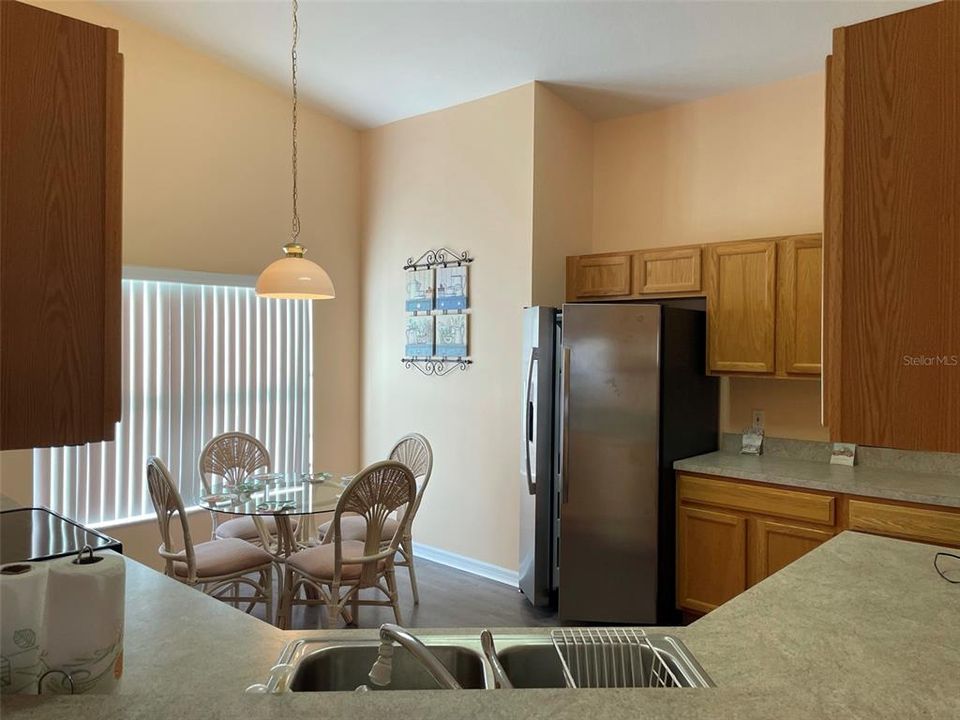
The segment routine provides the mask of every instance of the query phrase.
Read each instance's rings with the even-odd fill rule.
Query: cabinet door
[[[571,300],[595,298],[613,298],[631,295],[632,271],[632,254],[615,254],[613,255],[589,255],[568,258],[567,298]]]
[[[701,291],[701,247],[680,249],[639,251],[636,255],[636,267],[637,275],[636,292],[640,294],[693,293]]]
[[[777,368],[779,374],[819,375],[821,371],[821,308],[822,286],[822,239],[820,235],[804,235],[784,238],[779,242],[777,283],[779,291],[776,332],[778,343]]]
[[[699,612],[708,612],[744,591],[746,587],[746,518],[735,514],[680,505],[678,512],[678,607]]]
[[[714,372],[773,373],[775,369],[776,273],[776,242],[771,239],[709,246],[705,248],[707,258],[708,342],[709,369]]]
[[[757,583],[781,569],[833,537],[833,531],[786,523],[779,521],[764,519],[751,520],[750,586]]]
[[[3,160],[3,182],[0,188],[0,402],[0,449],[76,444],[113,438],[115,422],[120,419],[121,269],[122,64],[117,32],[21,3],[0,1],[2,40],[0,47],[0,150]]]
[[[960,452],[960,322],[958,318],[958,288],[960,284],[960,250],[957,209],[960,203],[960,105],[957,101],[960,72],[960,2],[939,2],[835,30],[829,74],[825,214],[830,299],[828,309],[829,428],[832,440],[908,450]]]

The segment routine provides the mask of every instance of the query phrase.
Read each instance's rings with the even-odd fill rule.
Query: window
[[[271,455],[274,471],[306,471],[312,463],[312,302],[257,299],[252,288],[124,278],[122,285],[123,309],[123,341],[122,418],[113,441],[73,447],[35,449],[34,454],[34,497],[37,502],[80,522],[94,525],[154,514],[145,479],[145,463],[150,454],[165,460],[188,506],[202,489],[197,468],[199,453],[210,438],[225,431],[246,431],[263,441]]]

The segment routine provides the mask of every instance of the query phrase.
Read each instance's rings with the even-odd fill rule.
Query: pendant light
[[[274,261],[261,272],[256,284],[257,296],[268,298],[322,300],[335,298],[333,283],[327,272],[319,265],[303,257],[307,249],[299,243],[300,223],[297,206],[297,79],[298,5],[297,0],[292,1],[293,16],[291,61],[292,71],[292,205],[293,209],[291,241],[283,246],[284,258]]]

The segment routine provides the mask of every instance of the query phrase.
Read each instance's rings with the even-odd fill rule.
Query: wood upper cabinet
[[[0,176],[0,449],[76,444],[113,438],[115,422],[120,419],[122,65],[117,32],[21,3],[5,0],[0,5],[0,142],[2,169]]]
[[[817,377],[821,370],[822,238],[819,233],[704,245],[567,257],[567,301],[590,300],[622,301],[647,298],[706,295],[708,319],[708,365],[710,373],[791,377]]]
[[[778,291],[777,314],[777,372],[786,375],[820,375],[821,368],[822,237],[817,234],[787,237],[778,241],[778,270],[777,283]]]
[[[642,250],[637,252],[635,258],[636,274],[635,293],[642,294],[696,293],[701,291],[701,259],[702,251],[700,247],[659,250]]]
[[[628,296],[632,293],[633,274],[632,265],[633,257],[631,253],[611,254],[577,256],[567,257],[567,300],[599,298],[615,298]]]
[[[678,511],[678,606],[697,612],[708,612],[744,591],[747,586],[747,522],[744,517],[728,512],[681,506]]]
[[[834,533],[832,528],[813,527],[777,520],[762,518],[751,519],[750,532],[750,542],[749,585],[753,585],[783,568],[833,537]]]
[[[705,283],[708,307],[708,367],[713,372],[774,373],[776,352],[776,271],[777,243],[774,239],[707,245],[704,249],[706,261]]]
[[[960,145],[960,2],[939,2],[836,30],[828,66],[824,237],[826,257],[825,357],[826,413],[832,440],[911,450],[960,452]]]

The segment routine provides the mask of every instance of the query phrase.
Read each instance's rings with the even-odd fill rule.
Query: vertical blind
[[[206,441],[225,431],[244,431],[262,440],[269,451],[274,471],[304,472],[312,465],[312,303],[257,298],[252,288],[124,279],[123,283],[122,416],[114,441],[34,450],[34,499],[76,521],[96,524],[153,514],[145,477],[145,463],[150,454],[164,459],[188,506],[201,492],[197,460]]]

